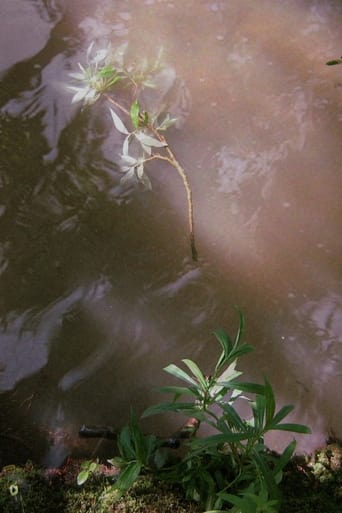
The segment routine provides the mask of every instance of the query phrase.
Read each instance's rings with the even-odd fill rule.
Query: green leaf
[[[141,471],[141,464],[138,462],[130,462],[127,466],[123,471],[121,471],[117,480],[115,483],[115,488],[125,491],[129,489],[134,483],[137,479]]]
[[[272,425],[267,428],[270,430],[277,430],[288,431],[298,433],[307,434],[311,434],[311,432],[310,428],[304,425],[293,423],[286,423],[282,424]]]
[[[270,424],[271,424],[272,421],[274,416],[275,410],[275,400],[274,393],[272,387],[268,381],[265,376],[264,381],[264,390],[265,400],[266,426]]]
[[[136,416],[132,412],[131,419],[129,427],[131,434],[132,441],[134,446],[134,455],[137,460],[143,465],[147,464],[147,439],[142,432],[138,424]]]
[[[248,353],[254,350],[254,348],[253,346],[246,343],[244,343],[239,346],[233,349],[229,356],[231,360],[232,359],[236,359],[242,356],[243,355]]]
[[[260,432],[263,430],[264,424],[265,412],[266,406],[266,402],[265,397],[261,395],[257,395],[255,402],[252,402],[251,405],[253,411],[254,421],[254,425],[257,431]]]
[[[84,470],[80,472],[77,477],[77,484],[81,486],[83,484],[88,480],[89,476],[89,471],[85,470]]]
[[[296,447],[296,442],[294,439],[285,449],[281,455],[279,459],[276,460],[275,466],[273,470],[274,475],[276,476],[284,468],[291,458],[293,454]]]
[[[208,387],[208,384],[206,379],[202,372],[196,363],[189,359],[183,359],[182,362],[187,366],[194,376],[198,381],[201,386],[203,391],[207,391]]]
[[[280,493],[276,483],[275,478],[265,459],[263,455],[256,450],[253,450],[253,459],[258,468],[260,469],[264,477],[267,488],[269,494],[272,499],[279,499]]]
[[[129,461],[135,458],[135,452],[133,447],[131,433],[129,427],[130,426],[124,426],[119,435],[117,445],[118,443],[118,447],[121,457],[127,461]]]
[[[236,310],[237,309],[239,316],[239,327],[236,336],[234,344],[234,348],[236,348],[239,344],[243,335],[245,322],[244,321],[244,317],[240,309],[237,306]]]
[[[114,457],[110,459],[107,459],[107,462],[119,469],[121,469],[127,466],[127,461],[120,457]]]
[[[245,432],[235,433],[229,433],[213,435],[202,439],[195,440],[193,441],[195,446],[202,448],[216,447],[223,444],[228,443],[232,443],[244,440],[247,440],[250,436],[250,432],[246,431]]]
[[[255,504],[247,497],[239,497],[235,495],[224,493],[220,493],[219,496],[221,498],[228,502],[229,502],[235,506],[232,511],[236,513],[241,513],[239,512],[248,513],[255,513],[256,511]]]
[[[186,403],[171,402],[167,403],[162,403],[152,406],[148,408],[143,412],[142,417],[143,418],[153,415],[168,412],[180,412],[194,416],[197,411],[198,411],[197,406],[193,403]]]
[[[106,78],[109,76],[112,76],[116,72],[114,68],[111,66],[104,66],[98,71],[98,75],[101,77]]]
[[[137,100],[135,100],[132,104],[130,110],[130,115],[132,123],[135,128],[138,128],[139,124],[139,118],[140,108],[139,104]]]
[[[199,397],[198,390],[194,388],[190,387],[172,386],[163,386],[165,387],[160,387],[159,386],[158,391],[164,393],[168,393],[175,394],[175,396],[180,397],[183,395],[189,395],[197,397]]]
[[[98,468],[98,463],[94,462],[91,462],[89,466],[89,471],[91,472],[95,472]]]
[[[227,381],[229,382],[225,382],[219,383],[230,389],[232,388],[233,389],[248,393],[263,395],[264,393],[264,387],[263,385],[251,382],[243,382]]]
[[[216,338],[220,344],[223,350],[223,354],[219,360],[223,359],[217,364],[217,368],[218,367],[222,364],[224,359],[227,358],[233,347],[233,346],[232,342],[228,334],[221,328],[217,328],[213,333]]]
[[[236,411],[231,405],[227,404],[222,404],[220,405],[223,410],[225,414],[224,417],[227,418],[228,422],[229,425],[236,428],[236,429],[241,430],[245,429],[245,426],[243,421],[239,415]]]
[[[198,388],[196,381],[192,378],[184,371],[174,364],[171,364],[164,368],[164,372],[165,371],[177,378],[181,380],[189,383],[197,388]]]
[[[236,371],[235,369],[237,361],[238,360],[234,360],[222,373],[217,379],[217,385],[225,383],[229,383],[232,380],[238,377],[242,374],[240,371]]]
[[[293,411],[294,407],[293,405],[286,405],[280,409],[274,417],[272,423],[273,426],[275,426],[282,420],[292,411]]]
[[[326,65],[330,66],[335,65],[342,64],[342,59],[335,59],[337,60],[333,60],[326,62]]]
[[[113,77],[113,79],[112,79],[107,83],[106,84],[106,88],[108,88],[112,86],[119,81],[122,80],[122,76],[121,78],[118,74],[117,76]]]

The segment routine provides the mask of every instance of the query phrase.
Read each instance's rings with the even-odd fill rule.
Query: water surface
[[[328,434],[342,437],[340,408],[342,307],[341,280],[341,123],[342,67],[326,67],[325,62],[341,54],[342,7],[339,1],[300,0],[222,1],[191,0],[181,1],[81,1],[5,0],[1,8],[6,23],[2,38],[0,105],[1,110],[0,299],[0,348],[1,432],[21,439],[42,461],[54,464],[78,446],[77,429],[82,423],[109,424],[119,429],[128,418],[131,405],[139,412],[159,398],[151,389],[168,381],[161,368],[184,357],[198,360],[208,372],[218,350],[210,332],[222,325],[233,334],[237,323],[233,305],[239,305],[246,316],[246,339],[257,348],[240,365],[250,378],[262,380],[265,373],[275,388],[279,404],[295,403],[294,420],[310,424],[314,435],[297,437],[299,450],[308,450],[320,444]],[[193,191],[199,262],[192,262],[189,250],[186,199],[181,180],[172,168],[153,163],[148,171],[154,187],[149,193],[119,185],[118,156],[122,141],[112,124],[104,101],[85,111],[70,103],[71,97],[65,86],[79,61],[84,63],[91,40],[98,46],[128,42],[131,55],[154,55],[161,45],[171,72],[161,86],[173,96],[173,108],[180,121],[168,134],[169,143],[186,169]],[[178,421],[156,419],[145,428],[168,433]],[[289,437],[275,433],[268,441],[277,450]]]

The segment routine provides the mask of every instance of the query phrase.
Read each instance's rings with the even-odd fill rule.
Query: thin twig
[[[109,102],[115,106],[124,113],[130,117],[130,113],[127,109],[117,102],[111,97],[106,93],[103,93],[103,95]]]

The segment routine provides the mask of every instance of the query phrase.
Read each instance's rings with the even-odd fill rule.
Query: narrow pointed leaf
[[[208,384],[206,379],[202,372],[196,363],[189,359],[183,359],[182,361],[189,369],[198,381],[200,384],[203,390],[206,391],[208,387]]]
[[[223,329],[219,328],[218,327],[213,333],[220,344],[221,345],[224,352],[225,357],[227,357],[231,351],[233,346],[232,342],[229,336]]]
[[[274,417],[272,423],[273,426],[277,425],[277,424],[285,418],[290,412],[294,410],[294,406],[292,405],[286,405],[280,409]]]
[[[122,149],[123,156],[128,156],[129,150],[129,144],[130,134],[125,138]]]
[[[193,396],[198,397],[198,395],[197,390],[191,387],[171,386],[163,386],[165,387],[160,387],[159,386],[158,391],[164,393],[169,393],[174,394],[179,396],[179,397],[183,395],[189,395]]]
[[[273,470],[274,475],[277,475],[285,466],[288,462],[292,456],[296,447],[296,442],[294,439],[285,449],[281,455],[280,458],[276,460],[275,466]]]
[[[231,359],[235,359],[240,357],[243,355],[253,351],[254,349],[254,347],[253,346],[246,343],[244,343],[233,349],[229,356]]]
[[[256,383],[244,382],[238,382],[230,381],[228,382],[224,382],[220,383],[228,388],[232,388],[243,392],[256,394],[263,395],[264,393],[264,386]]]
[[[166,147],[167,145],[166,143],[159,140],[142,132],[137,132],[135,135],[138,140],[143,144],[150,147]]]
[[[242,313],[239,308],[237,308],[239,316],[239,327],[236,336],[234,344],[234,348],[237,347],[241,340],[244,330],[244,317]]]
[[[192,378],[184,371],[177,366],[173,364],[171,364],[164,368],[164,372],[165,371],[177,378],[184,381],[189,383],[197,387],[197,385],[196,381]]]
[[[279,500],[280,496],[280,492],[276,483],[275,478],[271,470],[261,454],[260,455],[258,451],[254,450],[253,453],[253,458],[264,477],[267,487],[269,493],[271,498]]]
[[[241,431],[241,430],[245,429],[244,423],[243,421],[234,408],[228,404],[222,404],[221,407],[223,410],[225,415],[224,415],[227,419],[230,426],[232,426]]]
[[[275,410],[275,400],[274,393],[272,387],[266,378],[265,377],[264,384],[265,382],[264,389],[265,398],[266,418],[266,425],[271,424],[272,421],[274,416]]]
[[[296,433],[311,434],[311,432],[310,428],[304,425],[295,423],[286,423],[282,424],[272,425],[268,428],[271,430],[278,430],[294,432]]]
[[[127,129],[120,118],[114,111],[114,110],[109,107],[109,108],[112,118],[114,125],[119,132],[125,135],[129,135],[129,133]]]
[[[76,93],[73,97],[71,101],[71,103],[75,103],[84,99],[87,94],[89,93],[89,87],[80,88],[71,86],[68,86],[69,89],[75,91],[76,91]]]
[[[130,462],[127,466],[123,471],[121,471],[117,480],[115,483],[115,488],[126,491],[132,486],[138,477],[141,471],[141,464],[138,462]]]
[[[152,406],[148,408],[143,412],[142,417],[143,418],[157,414],[168,412],[181,412],[185,414],[188,412],[193,416],[195,416],[193,413],[194,407],[195,409],[194,403],[186,403],[170,402],[168,403],[162,403]]]
[[[201,439],[195,440],[194,443],[196,447],[215,447],[227,443],[242,441],[248,439],[250,436],[250,432],[244,432],[240,433],[236,433],[222,434],[214,435]]]

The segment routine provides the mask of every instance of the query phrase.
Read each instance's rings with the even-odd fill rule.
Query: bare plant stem
[[[187,175],[184,169],[180,164],[169,146],[165,137],[155,128],[151,125],[147,125],[147,128],[149,128],[159,140],[165,144],[165,150],[168,156],[165,156],[158,154],[153,155],[145,160],[150,161],[155,159],[167,161],[172,167],[174,167],[180,176],[183,182],[187,197],[188,211],[189,234],[192,260],[195,261],[199,260],[195,242],[194,222],[193,207],[192,192]],[[130,112],[124,107],[117,102],[110,96],[106,93],[103,93],[104,97],[113,105],[128,116],[130,117]]]

